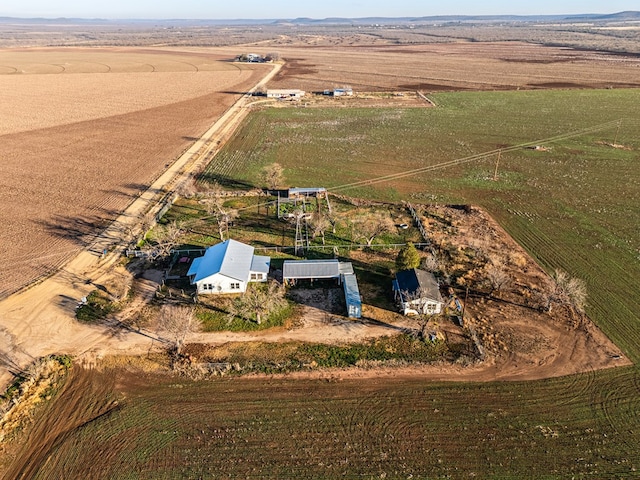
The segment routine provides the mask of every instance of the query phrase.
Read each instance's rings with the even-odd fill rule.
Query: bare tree
[[[329,214],[328,217],[327,217],[330,223],[331,228],[334,235],[336,234],[336,229],[338,222],[338,221],[337,217],[333,214]]]
[[[151,244],[149,243],[145,245],[144,249],[152,260],[156,260],[160,258],[165,258],[169,256],[172,250],[173,250],[179,245],[181,237],[184,231],[180,223],[176,221],[170,223],[163,227],[159,227],[155,233],[155,243]]]
[[[228,228],[239,215],[239,212],[235,209],[224,206],[223,198],[213,192],[212,191],[211,195],[200,201],[205,207],[207,214],[215,219],[218,226],[218,230],[221,241],[225,241],[225,233],[228,233]]]
[[[224,242],[224,235],[226,231],[228,237],[229,226],[236,220],[240,213],[237,210],[229,208],[221,209],[217,217],[219,232],[220,239]]]
[[[315,239],[319,234],[322,239],[322,244],[325,245],[325,233],[332,225],[328,217],[324,215],[318,213],[313,215],[310,220],[310,224],[313,231],[312,239],[313,238]]]
[[[229,319],[230,321],[237,317],[249,320],[255,317],[256,324],[261,324],[264,317],[269,315],[273,310],[282,307],[285,301],[284,296],[284,288],[275,281],[270,281],[267,286],[254,284],[249,286],[245,294],[234,299],[229,309]]]
[[[547,311],[551,311],[553,304],[562,305],[579,314],[583,314],[586,303],[587,295],[586,283],[581,279],[569,276],[568,272],[556,269],[552,276],[552,281],[547,285],[543,294],[544,307]]]
[[[191,198],[195,196],[197,192],[197,187],[195,183],[194,179],[191,175],[190,177],[186,179],[177,186],[176,193],[184,198]]]
[[[180,355],[186,339],[189,334],[194,333],[200,330],[201,324],[195,315],[195,311],[194,307],[174,305],[165,305],[161,308],[158,320],[158,324],[159,330],[166,332],[171,342],[173,352],[177,355]]]
[[[511,277],[506,271],[504,265],[500,263],[492,263],[485,268],[485,280],[490,288],[490,296],[495,292],[501,292],[511,284]]]
[[[386,214],[379,212],[371,213],[362,214],[353,222],[353,235],[356,240],[364,240],[369,248],[376,238],[385,233],[393,231],[395,225],[392,219]]]
[[[429,254],[423,259],[422,264],[422,268],[428,271],[433,272],[438,271],[440,268],[440,263],[437,258],[434,254]]]
[[[270,190],[274,190],[284,183],[284,170],[282,166],[277,163],[273,163],[264,167],[262,171],[262,178],[265,184]]]
[[[279,61],[281,58],[280,53],[276,51],[272,51],[274,52],[267,53],[266,57],[265,55],[265,60],[268,61]]]

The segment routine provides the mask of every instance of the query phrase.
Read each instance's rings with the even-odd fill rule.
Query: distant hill
[[[600,15],[581,15],[568,17],[574,20],[587,19],[591,21],[640,21],[640,11],[625,11],[612,14]]]
[[[506,22],[510,23],[545,22],[613,22],[640,21],[640,11],[626,11],[610,14],[539,15],[477,15],[473,16],[461,15],[410,17],[375,17],[349,18],[333,17],[321,19],[306,18],[286,19],[131,19],[116,20],[102,19],[68,18],[30,18],[0,17],[0,24],[69,25],[147,25],[170,26],[245,25],[375,25],[465,23],[485,23]]]

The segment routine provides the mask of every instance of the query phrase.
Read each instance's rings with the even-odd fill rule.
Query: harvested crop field
[[[356,91],[392,90],[429,92],[464,90],[514,90],[519,89],[639,87],[638,69],[640,60],[637,56],[618,55],[514,42],[458,42],[452,43],[417,45],[349,45],[317,46],[257,45],[257,49],[277,50],[288,63],[270,85],[274,88],[300,88],[311,92],[350,84]]]
[[[256,84],[267,72],[264,66],[231,64],[219,55],[166,49],[24,49],[0,51],[0,100],[3,106],[0,116],[0,220],[4,226],[0,235],[6,258],[0,277],[0,297],[5,296],[37,278],[54,271],[82,247],[157,177],[161,171],[186,149],[245,91]]]

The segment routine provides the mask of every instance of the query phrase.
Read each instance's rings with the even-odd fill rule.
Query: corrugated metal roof
[[[343,276],[343,286],[347,308],[348,316],[352,318],[361,318],[362,306],[357,280],[355,274],[348,274]]]
[[[338,259],[329,259],[327,260],[285,260],[283,266],[283,279],[308,279],[337,278],[340,276],[340,267]]]
[[[254,255],[251,265],[251,272],[261,273],[268,274],[269,272],[271,258],[267,256],[262,256]]]
[[[213,246],[207,249],[204,256],[193,261],[200,260],[196,266],[195,275],[193,282],[197,282],[212,275],[219,273],[231,278],[242,281],[248,281],[253,258],[254,248],[250,246],[231,239]],[[193,264],[189,271],[191,272],[193,268]]]
[[[322,187],[315,187],[301,188],[296,187],[292,188],[289,188],[288,193],[289,196],[304,195],[310,195],[322,193],[326,193],[326,188]]]
[[[340,274],[345,275],[349,275],[354,274],[354,272],[353,267],[351,262],[340,262],[339,265],[339,270]]]
[[[198,258],[194,258],[188,271],[187,276],[189,276],[196,275],[200,264],[203,257],[196,257]]]
[[[413,296],[420,288],[424,297],[435,301],[442,302],[442,299],[437,281],[432,273],[417,269],[399,271],[396,275],[396,279],[393,283],[393,288],[403,294],[406,292]]]

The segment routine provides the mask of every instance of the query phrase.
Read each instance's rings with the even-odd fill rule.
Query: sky
[[[602,13],[612,13],[628,10],[640,10],[640,2],[633,0],[531,0],[356,0],[135,0],[111,0],[103,1],[81,0],[0,0],[0,16],[23,17],[45,17],[49,18],[64,17],[122,19],[128,18],[149,19],[264,19],[309,17],[320,19],[330,17],[346,17],[351,18],[376,16],[391,17],[415,17],[439,15],[499,15]]]

